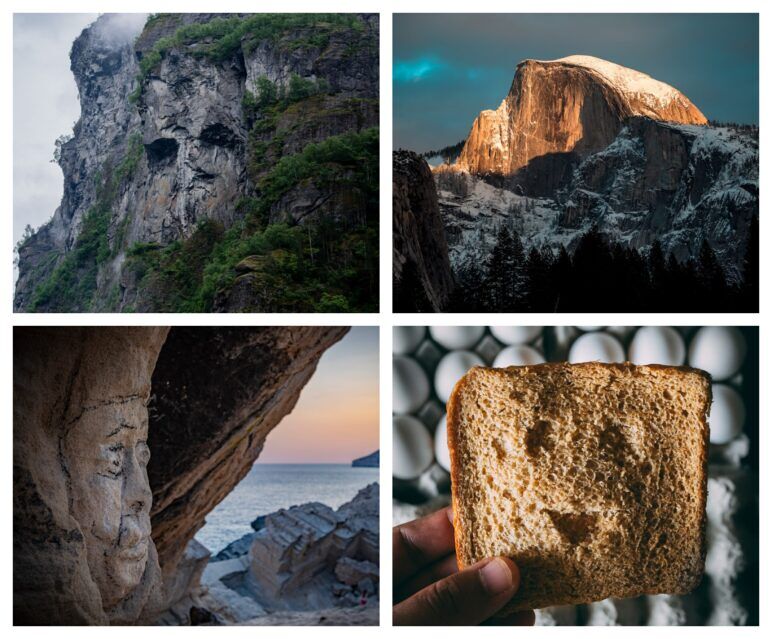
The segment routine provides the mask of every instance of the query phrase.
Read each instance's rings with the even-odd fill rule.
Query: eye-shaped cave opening
[[[240,141],[238,136],[233,130],[221,123],[214,123],[204,127],[199,135],[199,139],[204,142],[216,146],[220,146],[232,148],[238,145]]]
[[[151,166],[166,163],[170,163],[176,159],[179,148],[179,144],[175,138],[157,138],[150,143],[145,145],[146,155]]]

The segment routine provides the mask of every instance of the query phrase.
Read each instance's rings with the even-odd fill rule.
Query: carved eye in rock
[[[110,479],[117,479],[121,477],[123,470],[124,444],[111,444],[102,447],[102,462],[101,467],[97,474]]]
[[[145,466],[148,464],[150,457],[150,450],[146,442],[142,441],[137,443],[135,450],[137,459],[141,466]]]

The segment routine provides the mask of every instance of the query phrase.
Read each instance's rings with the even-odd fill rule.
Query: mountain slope
[[[610,145],[579,162],[563,187],[546,196],[536,197],[505,188],[496,183],[447,166],[434,170],[453,272],[459,280],[489,258],[500,226],[505,225],[517,232],[526,247],[573,249],[582,235],[595,226],[610,239],[635,248],[645,248],[658,239],[664,251],[683,261],[696,256],[704,239],[709,241],[731,278],[737,279],[752,220],[758,216],[758,132],[752,129],[672,124],[641,117],[630,118]]]
[[[15,309],[40,311],[287,311],[374,310],[377,304],[378,16],[345,14],[158,14],[150,18],[135,42],[116,42],[111,34],[109,13],[85,30],[72,46],[71,66],[80,90],[81,114],[72,139],[62,147],[60,163],[65,177],[65,195],[52,220],[20,246]]]

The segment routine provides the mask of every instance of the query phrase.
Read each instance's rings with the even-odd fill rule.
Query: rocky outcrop
[[[373,190],[377,194],[377,171],[369,164],[336,158],[325,163],[326,170],[267,185],[262,184],[282,158],[295,157],[314,144],[349,134],[362,135],[378,126],[378,15],[286,20],[242,14],[158,14],[150,18],[141,33],[127,33],[116,39],[114,24],[123,18],[105,13],[76,39],[71,50],[71,67],[79,89],[81,113],[70,140],[61,147],[60,165],[64,175],[64,196],[53,218],[19,248],[19,273],[13,306],[20,311],[138,311],[181,310],[170,306],[170,298],[178,294],[189,299],[197,284],[202,287],[204,265],[214,260],[212,243],[196,242],[196,255],[181,286],[166,279],[159,250],[170,246],[178,251],[206,223],[221,233],[237,224],[245,224],[244,237],[270,223],[317,225],[329,223],[348,232],[373,222]],[[215,291],[219,296],[216,309],[210,294],[204,310],[239,311],[272,311],[260,273],[236,273],[233,263]],[[273,99],[259,96],[261,81],[274,88]]]
[[[345,625],[371,625],[377,623],[379,576],[378,558],[379,500],[378,484],[370,484],[336,511],[321,503],[309,503],[261,516],[248,553],[210,562],[203,573],[199,587],[193,589],[161,618],[161,622],[170,625],[194,625],[197,619],[205,619],[208,625],[231,624],[269,625],[303,623],[312,625],[345,622]]]
[[[431,172],[425,160],[413,152],[398,151],[393,154],[393,279],[395,310],[441,311],[446,307],[453,289],[453,283],[443,225],[438,206],[437,195]]]
[[[691,124],[703,124],[707,122],[702,113],[680,92],[639,72],[588,56],[571,56],[555,61],[525,60],[518,65],[509,93],[497,110],[482,111],[475,121],[456,165],[459,169],[475,174],[492,174],[515,177],[534,191],[541,186],[541,193],[556,185],[553,179],[543,185],[538,183],[546,176],[561,174],[579,159],[608,146],[617,136],[627,118],[634,116],[645,116],[657,120]]]
[[[209,552],[192,539],[208,512],[236,485],[259,455],[266,436],[293,407],[323,352],[345,334],[346,328],[316,327],[213,328],[25,328],[17,328],[14,337],[14,619],[17,624],[126,624],[154,622],[164,610],[185,599],[207,563]]]
[[[379,451],[375,451],[369,455],[356,459],[352,461],[352,467],[368,467],[375,468],[379,467]]]
[[[303,609],[320,609],[334,604],[339,597],[342,603],[357,603],[359,597],[375,595],[377,586],[379,501],[378,484],[372,484],[360,491],[355,498],[335,511],[323,504],[311,503],[282,510],[266,517],[265,527],[256,534],[249,555],[249,568],[245,582],[260,603],[270,610]],[[359,576],[355,583],[349,583],[354,576]],[[344,587],[336,587],[336,582],[341,582]]]

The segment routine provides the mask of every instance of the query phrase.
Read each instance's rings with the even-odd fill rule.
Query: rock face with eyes
[[[141,398],[119,399],[104,405],[86,407],[81,417],[68,428],[64,439],[63,460],[71,479],[71,512],[78,521],[84,536],[89,569],[100,590],[103,605],[109,616],[119,615],[122,602],[139,586],[146,571],[151,540],[150,511],[152,499],[146,468],[150,453],[147,443],[147,409]]]
[[[152,622],[163,604],[162,579],[150,526],[152,499],[146,468],[150,453],[147,443],[149,397],[152,372],[168,329],[137,327],[111,327],[103,328],[18,328],[14,335],[14,622],[20,624],[128,624]]]

